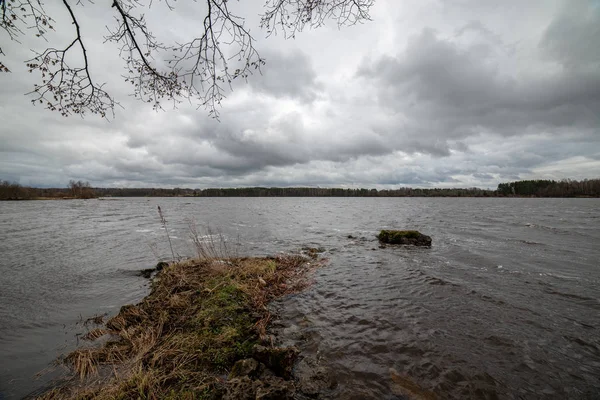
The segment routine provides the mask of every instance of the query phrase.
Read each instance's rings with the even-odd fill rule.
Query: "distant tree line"
[[[193,197],[488,197],[495,196],[495,191],[476,188],[466,189],[424,189],[402,188],[393,190],[359,189],[303,187],[246,187],[244,188],[216,188],[200,189],[180,188],[168,189],[146,188],[96,188],[96,193],[100,196],[129,197],[178,197],[182,196]]]
[[[44,199],[53,199],[57,198],[64,199],[70,199],[74,198],[81,199],[88,199],[97,197],[96,191],[90,186],[89,182],[77,181],[71,180],[66,188],[36,188],[23,186],[15,182],[11,182],[4,180],[0,180],[0,200],[21,200]]]
[[[600,197],[600,179],[587,179],[579,181],[575,180],[565,179],[560,181],[548,180],[525,180],[499,184],[497,190],[498,194],[504,196],[521,196],[544,197]]]
[[[6,181],[0,181],[0,200],[23,200],[41,198],[79,198],[108,197],[264,197],[600,197],[600,179],[584,180],[580,181],[567,179],[562,181],[544,180],[528,180],[503,183],[499,184],[497,190],[488,190],[476,188],[434,188],[430,189],[410,188],[387,189],[383,190],[358,188],[277,187],[217,188],[201,189],[179,188],[170,189],[156,188],[92,188],[88,182],[77,181],[71,180],[66,188],[36,188],[26,187]]]
[[[207,189],[196,191],[194,195],[198,197],[488,197],[494,195],[494,191],[479,189],[480,188],[460,189],[424,189],[402,188],[390,190],[340,188],[293,187],[283,188],[249,187],[251,188],[237,188]]]

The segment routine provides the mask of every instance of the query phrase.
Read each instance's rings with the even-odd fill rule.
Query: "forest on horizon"
[[[473,188],[413,188],[405,187],[394,189],[370,189],[303,187],[257,187],[197,189],[183,188],[166,189],[162,188],[94,188],[87,182],[70,180],[68,187],[60,188],[42,188],[28,187],[4,180],[0,181],[0,200],[66,199],[77,198],[81,199],[103,197],[600,197],[600,179],[591,179],[577,180],[565,179],[560,181],[550,180],[524,180],[499,184],[496,190]]]

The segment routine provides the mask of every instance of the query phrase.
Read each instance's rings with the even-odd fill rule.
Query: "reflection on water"
[[[426,397],[430,391],[444,398],[600,398],[600,258],[599,201],[594,199],[498,199],[238,198],[136,199],[0,203],[0,391],[6,398],[18,398],[43,385],[45,379],[33,380],[33,374],[76,345],[82,317],[116,312],[121,305],[138,300],[147,292],[146,281],[136,273],[156,263],[151,246],[163,256],[170,254],[155,211],[159,203],[166,213],[176,252],[189,255],[186,217],[219,229],[234,243],[239,236],[243,254],[269,254],[309,245],[325,246],[330,264],[317,272],[313,288],[275,304],[280,316],[277,327],[284,342],[297,345],[303,350],[304,364],[317,365],[335,384],[320,390],[327,397],[341,399],[392,399],[407,396]],[[379,248],[374,236],[382,228],[416,228],[433,237],[433,248]]]

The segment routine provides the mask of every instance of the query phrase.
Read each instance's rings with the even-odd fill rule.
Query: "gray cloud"
[[[487,54],[499,51],[482,45],[463,48],[452,42],[440,38],[433,30],[427,29],[410,40],[406,52],[396,57],[385,56],[360,68],[358,73],[367,79],[376,81],[379,86],[379,101],[382,107],[406,110],[410,118],[417,118],[422,130],[422,121],[427,121],[435,136],[460,138],[488,129],[508,135],[520,134],[529,127],[536,125],[546,128],[577,125],[582,128],[598,127],[600,119],[600,70],[584,73],[571,70],[562,70],[547,77],[514,77],[501,72]]]
[[[310,58],[303,52],[296,50],[297,51],[283,53],[275,51],[268,51],[260,53],[266,61],[266,65],[261,68],[261,74],[255,74],[249,78],[249,84],[256,92],[274,96],[278,98],[284,97],[295,98],[310,102],[314,100],[317,96],[318,92],[322,87],[317,81],[317,75],[312,67]]]
[[[545,32],[540,44],[543,50],[545,50],[549,58],[558,61],[568,68],[577,69],[593,68],[597,70],[600,65],[600,46],[597,41],[600,36],[600,6],[597,1],[575,1],[566,3],[561,11],[549,25]]]
[[[394,0],[377,0],[373,13],[375,22],[338,31],[330,28],[306,32],[289,42],[280,37],[264,39],[255,25],[250,27],[268,64],[245,82],[238,82],[223,103],[220,122],[208,118],[202,110],[186,104],[157,113],[128,96],[128,89],[119,77],[122,66],[109,46],[103,45],[101,38],[111,11],[100,4],[75,9],[84,19],[95,76],[109,87],[123,105],[112,122],[92,118],[61,118],[31,104],[23,94],[33,85],[33,76],[16,72],[8,77],[0,75],[0,178],[33,185],[64,186],[69,179],[85,179],[98,186],[191,186],[302,185],[391,187],[399,185],[430,187],[474,186],[495,187],[499,181],[529,178],[597,177],[600,173],[600,46],[596,45],[600,23],[600,8],[592,1],[540,0],[524,3],[512,0],[500,5],[497,1],[463,0],[452,2],[403,0],[402,7]],[[170,14],[169,25],[156,15],[149,15],[156,36],[181,39],[195,30],[200,13],[194,6]],[[4,49],[23,58],[31,43],[21,46],[11,43]],[[262,2],[239,3],[239,13],[256,12]],[[256,15],[247,22],[256,23]]]

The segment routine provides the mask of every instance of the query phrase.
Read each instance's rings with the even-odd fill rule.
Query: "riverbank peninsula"
[[[276,338],[268,333],[268,326],[273,317],[267,306],[269,302],[282,296],[299,292],[307,286],[312,272],[326,262],[319,257],[319,249],[307,249],[296,254],[288,254],[271,257],[194,259],[169,264],[153,274],[150,294],[138,304],[123,306],[118,314],[107,321],[96,320],[97,326],[89,331],[84,338],[89,344],[67,355],[63,361],[74,371],[71,377],[38,398],[43,399],[114,399],[123,398],[166,399],[238,399],[242,398],[283,399],[292,398],[296,388],[291,376],[291,368],[298,353],[298,349],[276,347]]]

